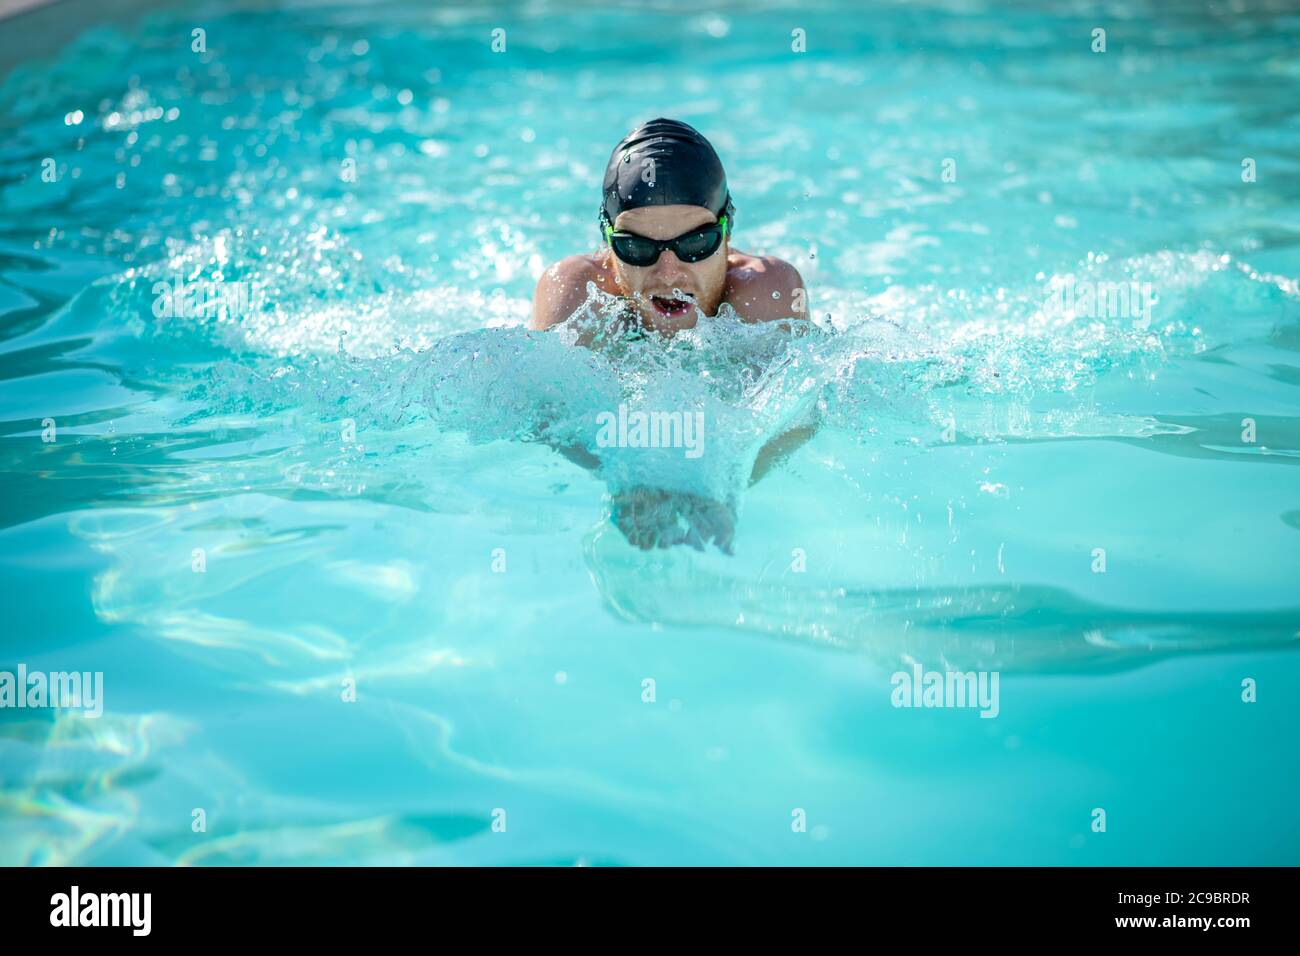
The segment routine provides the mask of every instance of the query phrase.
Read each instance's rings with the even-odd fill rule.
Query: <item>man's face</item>
[[[619,259],[611,250],[610,256],[620,283],[633,300],[645,326],[664,333],[692,327],[696,324],[696,305],[707,315],[714,315],[722,300],[726,276],[728,243],[725,239],[712,256],[693,264],[680,261],[671,249],[664,249],[653,265],[645,267],[632,266]],[[665,205],[635,208],[620,213],[614,223],[615,230],[629,232],[653,239],[666,240],[716,222],[716,216],[705,207],[686,205]],[[682,300],[673,290],[678,290],[690,298]]]

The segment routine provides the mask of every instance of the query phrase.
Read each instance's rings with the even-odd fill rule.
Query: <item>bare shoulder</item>
[[[542,272],[534,292],[532,317],[529,325],[530,329],[543,330],[566,320],[586,300],[588,283],[595,282],[597,287],[608,290],[608,270],[601,254],[572,255],[555,263]]]
[[[760,256],[733,250],[729,256],[725,300],[731,304],[746,322],[762,322],[792,317],[803,318],[807,316],[806,292],[802,277],[793,265],[774,256]]]

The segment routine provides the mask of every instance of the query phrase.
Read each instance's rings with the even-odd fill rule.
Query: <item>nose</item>
[[[689,272],[685,264],[680,261],[671,249],[664,249],[652,269],[653,276],[662,281],[666,281],[679,278],[684,279],[689,277]]]

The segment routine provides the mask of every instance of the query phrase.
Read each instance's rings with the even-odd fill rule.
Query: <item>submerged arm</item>
[[[777,466],[785,461],[814,436],[818,426],[814,423],[794,427],[768,441],[761,449],[755,461],[750,478],[750,485],[755,484]]]

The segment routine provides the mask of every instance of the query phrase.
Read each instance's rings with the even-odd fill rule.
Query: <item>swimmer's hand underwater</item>
[[[728,504],[685,492],[674,492],[645,487],[639,487],[614,495],[611,507],[611,518],[631,544],[644,550],[685,544],[701,552],[709,542],[715,545],[724,553],[731,555],[736,511]]]

